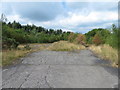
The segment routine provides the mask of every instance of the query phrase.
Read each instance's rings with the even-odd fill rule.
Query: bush
[[[119,39],[119,35],[118,30],[119,32],[118,28],[115,28],[117,27],[113,24],[111,33],[110,34],[106,39],[106,44],[108,44],[114,48],[118,49]]]
[[[73,42],[74,42],[77,36],[78,35],[74,33],[70,33],[70,35],[68,37],[68,41]]]
[[[96,34],[93,39],[93,43],[96,45],[98,45],[102,44],[103,41],[102,40],[100,35],[98,34]]]
[[[84,45],[85,43],[85,36],[82,34],[78,34],[77,39],[76,37],[76,41],[79,45],[80,44]]]
[[[15,39],[9,38],[5,38],[3,39],[2,48],[9,49],[16,49],[18,47],[19,43],[19,41],[18,43]]]

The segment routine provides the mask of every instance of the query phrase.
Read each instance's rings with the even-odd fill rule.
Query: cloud
[[[66,3],[66,6],[68,10],[72,11],[72,12],[76,10],[80,12],[82,11],[86,12],[97,11],[116,11],[118,7],[118,3],[112,2],[68,2],[70,3]]]
[[[9,7],[12,8],[12,14],[14,11],[14,14],[18,14],[23,18],[27,18],[34,21],[47,21],[52,20],[57,17],[57,15],[66,13],[64,11],[64,9],[63,4],[62,4],[58,2],[48,2],[50,3],[46,2],[40,2],[42,3],[34,2],[35,3],[29,2],[22,2],[20,3],[9,3],[9,5],[7,5],[4,7],[8,9]],[[9,11],[7,10],[5,9],[5,11]]]
[[[87,15],[88,16],[84,15],[81,15],[81,13],[73,12],[75,13],[69,12],[67,13],[69,13],[67,18],[65,17],[57,19],[52,21],[46,22],[41,23],[41,25],[49,27],[51,27],[52,25],[53,29],[55,27],[60,27],[64,28],[68,29],[66,28],[70,29],[74,29],[75,31],[78,31],[76,30],[73,28],[79,27],[83,27],[83,26],[85,27],[90,26],[88,27],[93,26],[91,27],[96,26],[101,26],[106,23],[108,23],[117,22],[117,18],[118,16],[117,12],[110,12],[106,11],[108,12],[92,12]]]
[[[23,24],[34,24],[40,26],[42,26],[46,28],[63,29],[64,31],[68,30],[69,31],[80,32],[84,33],[94,28],[102,27],[106,28],[113,23],[116,23],[118,18],[117,7],[117,3],[103,2],[104,3],[92,2],[33,2],[35,3],[29,2],[24,2],[20,3],[6,3],[3,5],[4,9],[5,10],[3,10],[10,22],[11,21],[16,20]]]

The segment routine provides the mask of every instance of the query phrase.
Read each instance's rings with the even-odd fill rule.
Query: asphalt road
[[[35,52],[21,59],[21,63],[18,64],[13,66],[6,67],[2,69],[2,88],[112,88],[118,84],[118,78],[117,73],[118,75],[117,69],[115,68],[110,67],[108,62],[100,59],[94,56],[94,55],[91,51],[87,50],[83,50],[79,51],[67,52],[58,51],[60,52],[52,51],[43,51]]]

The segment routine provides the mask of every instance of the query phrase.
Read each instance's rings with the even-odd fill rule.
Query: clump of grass
[[[11,64],[17,59],[24,56],[31,51],[27,50],[3,50],[2,55],[2,66],[5,66]]]
[[[50,44],[52,45],[48,47],[47,50],[58,51],[67,51],[78,50],[85,49],[85,47],[83,45],[71,43],[67,41],[58,41],[60,42],[56,42],[52,44]]]
[[[0,52],[1,55],[2,53],[1,57],[2,55],[2,58],[0,62],[1,63],[2,63],[0,66],[4,66],[9,65],[15,62],[16,62],[16,60],[20,58],[25,56],[26,54],[37,51],[42,50],[44,50],[46,48],[46,44],[30,44],[28,45],[30,46],[26,45],[22,44],[24,45],[19,45],[17,49],[13,49],[9,50],[10,49],[6,50],[3,50],[1,54]]]
[[[28,44],[24,46],[24,49],[29,50],[31,49],[30,45]]]
[[[118,65],[118,50],[115,49],[108,45],[104,45],[98,46],[92,45],[88,48],[91,50],[96,53],[99,57],[105,60],[110,60],[112,63],[112,65],[117,67]]]

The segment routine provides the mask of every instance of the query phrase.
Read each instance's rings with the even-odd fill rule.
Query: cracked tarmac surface
[[[107,61],[101,60],[100,59],[100,58],[95,57],[93,53],[91,51],[87,50],[83,50],[75,52],[71,52],[59,51],[58,52],[54,51],[49,51],[43,50],[45,51],[34,52],[22,59],[21,63],[13,66],[7,67],[2,69],[2,88],[111,88],[116,84],[118,84],[118,70],[109,66]]]

